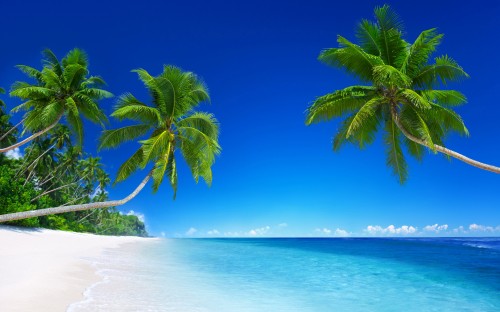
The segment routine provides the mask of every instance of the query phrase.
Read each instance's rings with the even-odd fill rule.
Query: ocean
[[[89,259],[103,279],[86,290],[84,300],[70,306],[69,312],[96,311],[115,311],[236,312],[359,311],[500,311],[500,238],[263,238],[259,239],[164,239],[144,244],[132,244],[123,248],[109,250],[99,258]]]

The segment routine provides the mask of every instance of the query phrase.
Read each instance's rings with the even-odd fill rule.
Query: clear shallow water
[[[378,239],[336,239],[306,238],[302,239],[169,239],[140,246],[108,251],[103,257],[93,260],[104,280],[86,291],[86,300],[70,306],[70,312],[93,311],[212,311],[216,312],[235,311],[409,311],[500,311],[500,238]]]

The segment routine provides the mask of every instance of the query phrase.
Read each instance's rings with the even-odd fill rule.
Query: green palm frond
[[[422,160],[425,154],[425,147],[405,137],[402,138],[402,139],[405,146],[409,154],[419,161],[423,161]]]
[[[108,98],[112,98],[114,95],[111,93],[105,90],[97,88],[85,88],[77,92],[85,95],[94,100],[98,100]]]
[[[54,101],[44,106],[40,106],[35,109],[31,110],[25,115],[24,126],[24,131],[20,134],[23,135],[27,131],[38,131],[47,127],[57,121],[57,120],[64,111],[64,105],[59,102]]]
[[[82,115],[86,118],[94,123],[99,124],[103,127],[107,123],[109,122],[107,117],[104,113],[98,106],[95,101],[94,101],[89,97],[81,93],[76,93],[74,96],[74,100],[76,100],[77,106]]]
[[[171,151],[164,154],[156,163],[152,173],[153,185],[153,192],[157,192],[165,176],[167,176],[170,184],[174,192],[173,197],[175,200],[177,189],[177,172],[174,155],[173,154],[173,148]]]
[[[379,46],[380,38],[380,34],[379,29],[377,24],[365,19],[363,19],[357,28],[356,36],[363,50],[370,54],[374,55],[381,56],[381,50]]]
[[[141,146],[129,159],[128,159],[122,164],[118,170],[116,179],[115,180],[113,184],[115,184],[122,181],[126,179],[133,173],[140,168],[141,168],[141,164],[143,163],[143,150]]]
[[[383,60],[379,57],[365,52],[362,48],[350,42],[346,39],[338,35],[338,41],[340,45],[340,48],[332,48],[322,51],[318,59],[328,65],[345,69],[359,78],[364,81],[371,81],[372,77],[372,67],[383,64]]]
[[[417,92],[421,94],[425,98],[429,101],[440,105],[449,106],[456,106],[465,104],[467,101],[466,97],[461,92],[453,90],[418,90]]]
[[[401,88],[406,88],[410,86],[412,82],[410,77],[403,73],[397,69],[389,65],[378,65],[373,67],[373,81],[375,85],[382,86],[388,88],[392,88],[396,87]]]
[[[71,64],[77,64],[83,67],[87,67],[88,65],[88,57],[86,53],[82,50],[77,48],[75,48],[68,52],[68,53],[64,59],[63,57],[62,63],[63,67],[66,67]]]
[[[196,135],[194,135],[195,139],[191,140],[183,138],[180,148],[182,155],[191,171],[194,178],[197,183],[200,177],[204,179],[207,184],[210,185],[212,181],[212,177],[211,166],[213,164],[216,153],[211,153],[209,149],[207,149],[208,145],[204,143],[203,139],[196,138]]]
[[[432,104],[432,110],[426,112],[426,116],[428,116],[428,118],[432,118],[435,122],[441,126],[446,133],[451,130],[456,132],[460,134],[460,135],[469,136],[469,132],[464,123],[461,117],[455,112],[450,109],[441,106],[436,104]]]
[[[392,170],[394,175],[398,177],[399,182],[402,184],[407,180],[408,174],[408,167],[401,147],[400,138],[400,131],[392,119],[391,119],[386,122],[384,140],[386,144],[387,152],[387,159],[386,163]]]
[[[428,61],[431,54],[435,51],[437,47],[440,43],[443,36],[442,34],[437,34],[436,30],[437,29],[433,28],[428,30],[423,31],[409,48],[408,53],[404,55],[403,59],[399,60],[399,63],[401,63],[401,71],[407,74],[412,77],[417,74],[420,68],[426,65]]]
[[[384,99],[380,97],[377,97],[370,100],[363,105],[357,112],[351,122],[347,130],[346,137],[347,138],[349,137],[355,132],[364,124],[370,119],[376,119],[376,113],[378,108],[384,103]]]
[[[405,103],[408,103],[420,109],[430,109],[431,107],[431,103],[425,98],[421,96],[416,92],[414,90],[408,89],[404,89],[400,91],[399,96],[401,101]]]
[[[216,139],[212,138],[201,130],[196,128],[187,126],[183,126],[178,128],[179,132],[179,137],[183,140],[192,142],[195,146],[206,154],[207,159],[215,159],[215,155],[218,155],[220,152],[220,147]]]
[[[177,129],[185,129],[190,128],[195,129],[202,133],[210,139],[214,141],[213,144],[217,142],[219,134],[218,122],[215,118],[213,114],[202,112],[196,112],[182,119],[176,123]]]
[[[101,77],[97,76],[91,76],[82,82],[81,86],[84,88],[92,86],[98,87],[107,85],[106,84],[105,82]]]
[[[140,124],[138,125],[133,125],[120,128],[112,130],[104,130],[99,140],[98,150],[103,149],[114,148],[118,146],[124,142],[133,140],[141,136],[146,134],[151,128],[151,126],[147,124]]]
[[[333,142],[333,151],[339,151],[342,146],[347,143],[355,144],[361,149],[362,149],[374,142],[378,128],[381,118],[381,113],[379,110],[376,115],[366,119],[362,124],[354,130],[353,129],[348,137],[347,133],[356,115],[355,113],[345,119],[342,123],[340,128],[337,133],[334,137]]]
[[[177,169],[176,162],[174,157],[170,157],[168,160],[167,170],[166,170],[169,181],[171,186],[173,190],[173,198],[175,201],[178,186],[178,182]]]
[[[407,46],[406,42],[401,37],[403,30],[403,25],[397,14],[387,5],[375,8],[375,15],[379,29],[378,46],[380,48],[381,52],[380,56],[386,65],[389,65],[400,68],[396,62],[400,57],[401,54],[405,53]]]
[[[358,86],[353,86],[337,91],[333,93],[318,97],[311,106],[307,109],[306,123],[307,125],[329,120],[335,117],[339,117],[347,113],[357,110],[367,101],[376,94],[376,88],[372,87]]]
[[[426,110],[419,110],[411,105],[407,105],[402,107],[400,114],[401,121],[403,124],[410,125],[405,129],[412,129],[413,132],[417,133],[416,137],[420,138],[432,147],[434,144],[433,135],[429,127],[429,121],[424,114]],[[440,129],[434,129],[435,131]],[[435,149],[432,150],[435,152]]]
[[[28,77],[36,79],[39,83],[42,83],[43,81],[43,73],[38,70],[32,67],[24,65],[17,65],[16,68],[17,68],[22,72],[28,76]]]
[[[446,55],[439,57],[435,58],[435,63],[433,64],[422,67],[418,73],[414,76],[413,81],[413,85],[420,88],[431,88],[440,84],[441,83],[445,85],[447,82],[460,81],[469,76],[456,61]]]
[[[158,85],[158,81],[145,70],[143,69],[136,69],[131,72],[135,72],[148,90],[149,91],[155,105],[162,113],[167,113],[166,105],[166,101],[164,92],[168,92],[160,88],[163,86],[169,86],[169,81],[162,81],[163,85]]]
[[[172,139],[172,134],[165,130],[154,136],[146,140],[140,141],[142,145],[144,153],[142,168],[146,166],[148,162],[153,161],[169,150]]]
[[[66,66],[63,75],[66,84],[71,88],[76,89],[79,84],[83,81],[88,72],[87,68],[79,64],[70,64]]]
[[[120,120],[128,119],[133,120],[144,122],[153,125],[160,125],[163,121],[159,110],[155,108],[148,106],[136,99],[133,95],[129,93],[125,93],[124,95],[120,96],[118,100],[118,104],[115,108],[115,111],[110,115]]]
[[[61,65],[55,54],[49,49],[46,49],[42,51],[43,57],[44,55],[43,63],[48,67],[54,71],[59,76],[63,74],[63,70]]]
[[[67,110],[66,116],[68,123],[72,129],[76,136],[78,144],[82,146],[84,133],[83,132],[83,123],[80,116],[76,102],[70,97],[69,96],[66,100],[66,104]]]
[[[14,113],[21,111],[27,111],[31,109],[31,108],[40,104],[40,103],[35,100],[29,100],[25,102],[18,105],[11,109],[11,112]]]
[[[12,89],[9,95],[18,97],[22,99],[38,99],[46,97],[54,97],[57,93],[48,88],[39,86],[34,86],[27,83],[21,82],[16,82],[12,85]]]
[[[42,84],[46,87],[55,91],[58,93],[62,94],[66,92],[67,91],[65,82],[64,77],[63,78],[64,72],[62,75],[58,75],[51,69],[45,66],[42,70],[43,81]]]

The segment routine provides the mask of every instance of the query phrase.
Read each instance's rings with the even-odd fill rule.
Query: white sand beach
[[[131,237],[100,236],[96,235],[39,229],[29,229],[14,227],[0,226],[0,311],[5,312],[48,311],[52,312],[65,311],[71,303],[82,300],[85,289],[99,280],[99,276],[95,273],[91,263],[88,259],[99,256],[106,248],[117,248],[124,244],[144,242],[151,239]]]

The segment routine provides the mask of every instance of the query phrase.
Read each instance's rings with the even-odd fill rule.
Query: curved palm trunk
[[[151,177],[153,171],[150,172],[133,192],[126,197],[120,200],[101,202],[92,203],[77,205],[63,206],[51,208],[12,213],[8,214],[0,215],[0,223],[9,221],[13,221],[23,219],[48,215],[87,210],[94,209],[111,207],[123,205],[135,197],[144,187],[147,183]]]
[[[69,183],[43,192],[31,200],[30,202],[34,202],[35,201],[41,197],[45,195],[64,188],[77,184],[85,179],[89,174],[86,175],[82,177],[78,180],[74,182]],[[54,183],[52,183],[49,188],[55,185],[54,184]],[[78,189],[78,185],[75,189],[75,190]],[[56,182],[55,180],[54,182]]]
[[[47,132],[57,125],[63,115],[63,113],[61,113],[54,123],[51,124],[51,125],[44,129],[31,135],[31,136],[19,142],[8,147],[2,148],[0,148],[0,153],[5,153],[16,148],[25,144],[31,141]]]
[[[10,129],[0,137],[0,141],[2,140],[9,134],[13,131],[20,125],[24,122],[26,118],[23,118],[21,121]]]
[[[61,186],[58,187],[44,192],[32,199],[30,202],[31,203],[35,201],[41,197],[45,195],[49,194],[56,191],[70,186],[75,184],[79,182],[80,181],[75,181],[77,182],[74,182]]]
[[[498,167],[480,162],[467,157],[463,155],[452,150],[446,148],[439,145],[433,144],[432,146],[423,140],[414,136],[406,130],[399,120],[399,117],[394,106],[391,106],[391,114],[395,123],[397,126],[407,138],[416,143],[438,151],[447,155],[453,157],[462,161],[468,164],[479,168],[485,170],[500,174],[500,167]]]
[[[55,147],[56,144],[53,144],[52,146],[35,159],[26,169],[27,170],[32,166],[33,166],[30,171],[28,177],[25,182],[23,186],[26,185],[31,178],[34,173],[37,166],[38,166],[38,162],[41,158],[42,157]],[[24,170],[21,174],[25,172]]]

